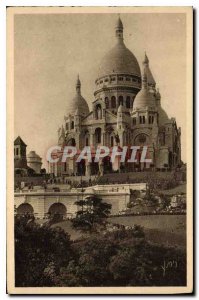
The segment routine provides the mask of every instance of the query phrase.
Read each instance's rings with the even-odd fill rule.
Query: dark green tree
[[[62,266],[67,265],[72,255],[70,239],[69,235],[60,228],[55,228],[53,229],[48,226],[42,226],[35,224],[34,220],[30,218],[18,217],[15,218],[15,283],[17,287],[29,287],[52,286],[56,285],[56,279],[59,274],[60,268]]]
[[[76,201],[75,204],[81,208],[77,211],[76,216],[72,221],[74,227],[77,228],[84,230],[97,230],[97,226],[101,224],[103,224],[104,220],[110,215],[111,206],[112,205],[101,201],[103,200],[95,195],[87,197],[85,200]]]

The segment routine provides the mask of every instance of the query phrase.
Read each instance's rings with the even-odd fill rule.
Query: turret
[[[158,107],[159,106],[161,105],[161,95],[159,91],[159,88],[157,88],[156,95],[155,94],[156,99],[156,103]]]
[[[64,137],[65,137],[65,133],[63,125],[62,124],[61,131],[61,136]]]
[[[15,140],[14,143],[14,165],[15,169],[20,169],[27,170],[27,165],[26,152],[26,148],[27,146],[23,141],[19,135]],[[28,172],[24,171],[26,173],[23,173],[27,175],[27,173]]]
[[[77,94],[81,95],[81,83],[79,78],[79,74],[78,73],[76,85],[76,90]]]
[[[155,88],[156,84],[156,83],[150,69],[149,64],[149,60],[147,55],[145,51],[145,54],[143,62],[143,68],[145,69],[148,81],[148,86],[152,88],[150,91],[152,91],[152,93]]]
[[[124,118],[124,109],[121,103],[119,107],[118,106],[117,117],[117,127],[119,130],[122,129],[122,125]]]
[[[17,159],[21,159],[26,161],[26,148],[27,146],[23,141],[19,135],[15,140],[14,143],[14,158]]]

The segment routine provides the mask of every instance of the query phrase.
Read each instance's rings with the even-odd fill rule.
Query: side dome
[[[31,159],[32,158],[36,159],[40,159],[40,157],[35,151],[31,151],[27,154],[27,158]]]
[[[152,93],[149,92],[147,84],[147,77],[145,71],[144,72],[142,82],[142,88],[140,92],[139,92],[135,98],[133,105],[133,109],[140,109],[144,108],[148,106],[149,107],[156,107],[155,98]]]
[[[85,116],[89,114],[89,107],[86,100],[82,97],[81,92],[81,83],[78,75],[76,86],[76,94],[75,96],[72,100],[67,106],[66,111],[67,115],[72,114],[70,115],[75,115],[75,114],[78,109],[79,114]]]
[[[141,74],[139,65],[137,60],[133,53],[126,47],[123,41],[123,25],[121,20],[120,17],[117,21],[115,28],[117,42],[115,46],[106,54],[102,60],[100,65],[99,66],[98,74],[98,78],[111,74],[126,74],[133,75],[141,77]]]
[[[169,122],[169,118],[167,114],[163,108],[162,108],[161,104],[160,100],[161,102],[161,95],[159,91],[159,89],[157,89],[156,96],[157,105],[158,111],[158,119],[159,125],[163,126],[165,124],[168,122]]]
[[[168,121],[169,123],[169,118],[167,114],[164,109],[160,106],[158,108],[158,115],[159,125],[163,125],[167,123]]]

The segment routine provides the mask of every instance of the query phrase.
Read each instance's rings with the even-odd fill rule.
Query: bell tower
[[[27,163],[26,152],[26,148],[27,146],[23,141],[19,135],[15,140],[14,143],[14,165],[15,169],[19,169],[24,170],[25,174],[27,169],[28,169]]]

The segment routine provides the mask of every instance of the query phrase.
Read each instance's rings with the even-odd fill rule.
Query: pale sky
[[[82,85],[82,94],[91,109],[91,104],[94,99],[95,81],[99,64],[102,58],[115,43],[115,24],[118,14],[33,14],[15,15],[14,26],[14,78],[15,84],[14,88],[15,122],[15,137],[20,136],[28,146],[26,151],[35,150],[43,159],[44,167],[46,167],[44,160],[48,147],[57,144],[57,129],[62,124],[67,105],[75,95],[75,84],[78,72]],[[182,130],[182,159],[186,162],[186,69],[186,14],[146,13],[140,14],[121,14],[124,30],[124,41],[127,47],[135,54],[141,68],[145,50],[149,58],[151,71],[160,90],[162,106],[166,111],[169,117],[175,117],[178,125]]]

